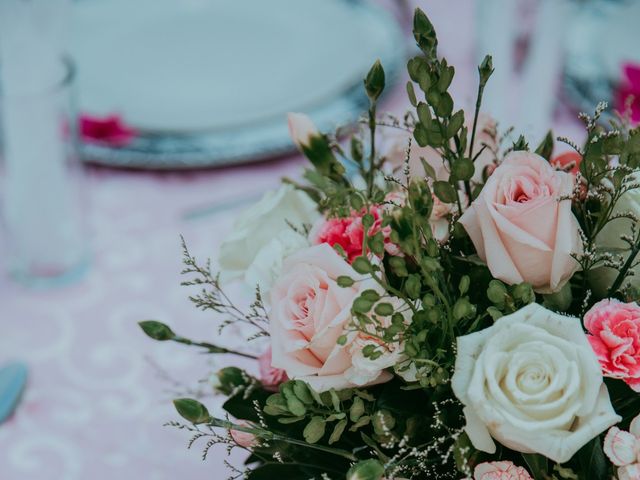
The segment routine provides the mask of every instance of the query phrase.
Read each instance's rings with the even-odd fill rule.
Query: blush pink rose
[[[602,367],[603,374],[612,378],[623,379],[635,392],[640,392],[640,306],[636,303],[623,303],[614,299],[606,299],[597,303],[585,314],[584,325],[589,333],[588,339]]]
[[[358,212],[354,211],[351,216],[344,218],[321,219],[314,227],[310,233],[311,243],[318,244],[326,243],[333,247],[339,245],[345,252],[350,263],[357,257],[363,254],[364,227],[362,221],[363,216],[367,213],[365,209]],[[396,250],[390,241],[389,236],[391,231],[389,227],[382,227],[382,208],[378,205],[370,207],[369,212],[374,218],[374,224],[369,228],[368,235],[373,236],[381,230],[383,234],[385,243],[385,249],[393,255]]]
[[[288,380],[287,374],[284,370],[276,368],[272,366],[272,353],[271,346],[258,358],[260,374],[260,380],[266,390],[277,392],[278,390],[278,386]]]
[[[522,467],[517,466],[509,461],[503,461],[499,462],[485,462],[476,466],[474,470],[474,480],[533,480],[529,473]]]
[[[571,210],[571,200],[566,198],[572,196],[574,180],[570,174],[556,170],[539,155],[525,151],[511,152],[493,173],[479,195],[460,219],[472,240],[478,254],[487,264],[493,276],[509,284],[528,282],[540,293],[549,293],[559,291],[580,266],[571,255],[582,251],[578,223]]]
[[[318,392],[326,391],[332,388],[339,389],[354,387],[344,373],[354,365],[349,342],[339,346],[337,341],[351,321],[351,307],[355,298],[366,289],[377,288],[374,282],[357,274],[351,267],[330,245],[323,243],[299,251],[285,260],[282,274],[271,290],[270,295],[272,308],[269,314],[272,346],[272,366],[285,370],[289,378],[303,380]],[[357,281],[352,287],[345,288],[338,286],[336,279],[341,276],[348,276]],[[392,374],[381,370],[367,385],[391,380]]]

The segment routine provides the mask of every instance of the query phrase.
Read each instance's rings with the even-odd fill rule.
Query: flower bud
[[[320,133],[309,116],[301,113],[288,113],[288,123],[290,135],[293,141],[299,149],[309,146],[312,137],[321,135]]]

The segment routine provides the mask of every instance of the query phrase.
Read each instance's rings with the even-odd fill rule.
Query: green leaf
[[[206,423],[210,421],[210,415],[207,409],[203,404],[196,400],[187,398],[183,398],[172,401],[178,413],[185,419],[194,424]]]
[[[420,147],[426,147],[429,143],[429,135],[427,130],[423,123],[417,123],[414,128],[413,134],[416,141]]]
[[[359,163],[363,160],[363,145],[361,139],[354,135],[351,139],[350,147],[351,155],[352,159]]]
[[[340,412],[341,410],[340,399],[338,395],[334,389],[331,389],[329,392],[331,397],[332,405],[335,411]]]
[[[475,172],[475,168],[473,163],[470,159],[466,158],[462,158],[457,160],[453,163],[451,174],[457,180],[466,181],[470,180],[473,176]]]
[[[417,113],[419,121],[426,126],[430,124],[432,120],[430,109],[428,105],[422,102],[420,102],[417,107]]]
[[[369,260],[364,256],[359,256],[354,259],[352,264],[352,268],[359,274],[364,274],[371,273],[373,270],[372,266]]]
[[[445,203],[454,203],[457,201],[457,197],[456,192],[453,186],[447,182],[443,181],[436,181],[433,186],[434,192],[439,199]]]
[[[287,397],[287,405],[288,409],[293,415],[298,416],[304,416],[306,413],[306,408],[303,402],[296,397]]]
[[[368,290],[363,291],[360,296],[365,299],[373,302],[377,302],[380,298],[380,294],[375,290],[371,289],[366,289]]]
[[[606,480],[608,471],[607,461],[603,452],[601,444],[600,436],[597,436],[579,450],[576,455],[581,468],[579,469],[583,472],[588,472],[590,480]]]
[[[417,105],[417,101],[413,84],[411,81],[408,81],[406,87],[407,92],[409,100],[412,106],[416,107]]]
[[[295,380],[293,386],[293,390],[297,398],[305,404],[309,405],[313,404],[314,400],[309,388],[305,382],[299,380]]]
[[[351,467],[347,473],[346,480],[381,480],[384,474],[384,467],[377,459],[370,459],[362,461]]]
[[[455,73],[455,70],[453,66],[447,66],[446,60],[444,58],[441,63],[443,63],[440,74],[440,77],[437,84],[437,87],[441,93],[446,92],[451,83]]]
[[[138,323],[139,325],[146,335],[155,340],[162,341],[170,340],[175,338],[175,333],[166,325],[160,322],[152,320],[146,320]]]
[[[452,98],[449,93],[446,92],[440,95],[439,102],[434,107],[435,113],[439,116],[445,118],[450,116],[453,110],[454,103]]]
[[[356,282],[351,278],[347,276],[338,276],[336,280],[338,286],[345,288],[350,287]]]
[[[363,297],[359,297],[354,300],[352,307],[352,311],[364,314],[368,313],[374,305],[374,302]]]
[[[304,415],[299,417],[287,417],[279,418],[278,421],[281,424],[286,425],[296,423],[301,421],[305,419]]]
[[[349,417],[352,422],[357,422],[361,418],[365,411],[365,405],[363,399],[359,397],[355,397],[352,405],[349,411]]]
[[[322,417],[314,416],[306,426],[304,429],[303,434],[304,437],[307,442],[312,444],[316,443],[323,437],[325,433],[326,425],[325,421]]]
[[[459,291],[461,295],[465,295],[468,290],[470,285],[470,278],[468,275],[464,275],[460,280],[459,285]]]
[[[431,178],[433,180],[437,180],[436,172],[432,165],[428,163],[428,162],[424,157],[420,157],[420,160],[422,164],[424,170],[427,177]]]
[[[364,81],[366,91],[369,98],[373,103],[377,100],[384,89],[385,85],[385,75],[384,70],[379,60],[376,61],[369,71]]]
[[[551,158],[554,146],[554,139],[553,134],[551,130],[549,130],[544,138],[537,148],[536,147],[535,153],[539,155],[548,160],[552,159]]]
[[[452,138],[464,124],[464,114],[463,110],[458,110],[451,118],[447,126],[446,130],[447,138]]]
[[[374,312],[377,314],[383,316],[390,316],[394,313],[394,309],[392,305],[389,303],[384,302],[386,303],[379,303],[375,305]]]
[[[548,466],[547,459],[543,455],[537,454],[521,454],[528,467],[530,472],[535,480],[545,480],[548,478],[547,474],[548,470]]]
[[[347,425],[348,421],[344,419],[338,422],[335,426],[333,431],[328,441],[330,445],[339,441]]]

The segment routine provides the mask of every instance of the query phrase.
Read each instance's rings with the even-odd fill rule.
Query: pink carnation
[[[613,378],[622,379],[635,391],[640,392],[640,306],[635,303],[623,303],[614,299],[605,299],[594,305],[586,314],[584,318],[584,326],[589,331],[588,339],[602,367],[603,374]]]
[[[529,473],[522,467],[518,467],[509,461],[503,461],[499,462],[485,462],[477,465],[474,471],[474,480],[533,480]]]
[[[319,244],[326,243],[333,247],[339,245],[345,252],[350,263],[357,257],[363,254],[362,248],[364,236],[364,228],[362,223],[362,219],[367,210],[363,209],[360,211],[353,211],[350,217],[342,218],[334,218],[321,221],[321,223],[315,226],[311,233],[311,239],[314,244]],[[389,227],[382,228],[382,209],[378,206],[373,206],[369,209],[369,213],[374,217],[374,222],[367,235],[372,236],[382,230],[384,237],[385,247],[390,253],[394,251],[393,246],[390,242],[389,237],[390,231]]]
[[[259,358],[260,379],[265,389],[271,391],[277,391],[280,384],[288,380],[288,376],[284,370],[272,366],[272,351],[270,346]]]

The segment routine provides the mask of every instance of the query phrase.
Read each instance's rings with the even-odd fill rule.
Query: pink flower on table
[[[81,116],[79,121],[80,133],[83,140],[90,143],[101,143],[119,147],[127,145],[136,136],[137,132],[131,127],[125,124],[119,115],[111,115],[104,117],[93,117],[85,114]]]
[[[640,392],[640,307],[636,302],[624,303],[614,299],[606,299],[597,303],[585,314],[584,325],[589,333],[588,339],[602,367],[603,374],[612,378],[623,379],[635,392]]]
[[[532,480],[532,478],[528,472],[522,467],[517,466],[509,461],[502,461],[500,462],[485,462],[476,466],[474,470],[474,480]]]
[[[616,427],[611,427],[605,437],[603,445],[603,450],[606,455],[613,464],[618,467],[618,478],[621,480],[640,480],[640,416],[633,418],[630,427],[629,432],[623,431]]]
[[[315,225],[310,234],[312,244],[319,244],[326,243],[333,247],[339,245],[345,252],[350,263],[357,257],[363,254],[364,227],[362,222],[363,216],[367,213],[365,208],[360,211],[353,211],[350,217],[340,218],[322,219]],[[383,233],[385,244],[385,249],[392,254],[398,249],[394,249],[389,239],[390,231],[389,227],[382,228],[382,209],[378,206],[371,206],[369,212],[374,218],[374,224],[369,228],[368,235],[372,236],[381,231]]]
[[[460,218],[460,223],[465,227],[481,259],[485,260],[493,276],[510,285],[528,281],[539,293],[549,293],[559,291],[580,266],[571,255],[582,251],[578,223],[571,210],[571,197],[574,186],[574,178],[568,173],[556,170],[543,158],[536,154],[525,151],[517,151],[509,154],[488,179],[480,194]]]
[[[258,358],[260,374],[260,380],[266,390],[277,392],[278,386],[288,380],[287,373],[283,370],[272,366],[272,353],[271,346]]]
[[[633,100],[631,104],[631,120],[634,122],[640,122],[640,64],[627,63],[622,66],[622,77],[615,93],[616,105],[616,109],[620,112],[624,112],[626,107],[626,103],[629,97],[633,95]]]
[[[248,449],[254,447],[258,443],[256,438],[253,434],[246,432],[231,429],[229,432],[230,435],[237,445]],[[250,426],[247,422],[239,422],[238,425],[246,427]]]

